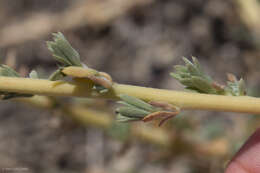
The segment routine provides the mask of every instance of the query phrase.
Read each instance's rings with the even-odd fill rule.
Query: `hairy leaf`
[[[83,66],[80,60],[80,56],[78,52],[72,47],[61,32],[59,32],[53,34],[54,38],[53,37],[54,41],[47,41],[47,46],[48,48],[52,53],[55,59],[61,63],[65,66]]]
[[[134,97],[123,94],[122,93],[119,97],[124,101],[129,104],[141,109],[143,109],[147,111],[155,111],[154,107],[147,103],[141,100]]]

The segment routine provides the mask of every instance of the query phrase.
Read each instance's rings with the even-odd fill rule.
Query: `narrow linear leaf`
[[[0,76],[13,77],[20,77],[20,75],[14,70],[8,66],[6,65],[1,64],[0,67]]]
[[[52,39],[55,41],[47,41],[47,45],[48,49],[52,52],[54,58],[65,66],[78,66],[82,67],[83,66],[80,60],[80,56],[78,52],[72,47],[61,32],[59,32],[53,34],[54,38]]]
[[[134,97],[123,94],[119,95],[120,98],[127,103],[134,106],[147,111],[155,111],[155,108],[149,104],[141,100]]]
[[[223,91],[217,91],[217,89],[212,85],[213,81],[210,77],[204,73],[198,61],[195,57],[192,57],[192,62],[186,58],[184,56],[183,59],[184,63],[185,61],[185,65],[183,66],[179,65],[175,66],[174,65],[175,71],[174,73],[170,73],[171,76],[177,80],[187,88],[185,89],[191,89],[200,93],[217,94],[222,94],[225,92]]]
[[[128,117],[124,116],[119,113],[118,112],[116,119],[116,121],[121,122],[125,122],[138,121],[142,119],[143,118],[138,118]]]
[[[194,64],[194,65],[198,72],[202,75],[203,73],[203,71],[201,67],[199,62],[196,57],[192,56],[192,60]]]
[[[192,65],[192,62],[187,59],[188,58],[183,57],[183,61],[185,62],[188,72],[192,74],[193,75],[198,75],[201,73],[199,71],[193,63]]]
[[[177,74],[182,78],[190,78],[192,76],[188,73],[180,72]]]
[[[170,73],[170,77],[171,76],[177,80],[180,81],[182,79],[180,75],[176,73]]]
[[[183,78],[185,79],[180,79],[179,82],[184,85],[188,88],[188,87],[195,88],[196,88],[197,91],[199,89],[195,87],[197,86],[193,86],[193,83],[191,78]]]
[[[122,101],[118,101],[117,103],[124,105],[124,106],[136,108],[136,106],[126,103],[128,102]]]
[[[57,70],[50,75],[49,80],[54,81],[62,79],[67,75],[64,75],[62,72],[62,68],[61,68]]]
[[[200,77],[195,76],[191,78],[192,80],[193,87],[194,87],[200,90],[201,92],[206,93],[215,94],[216,92],[216,90],[212,87],[211,82],[210,84],[207,80]]]
[[[186,67],[181,65],[176,65],[175,64],[174,69],[179,72],[187,73],[188,71]]]
[[[140,109],[131,107],[121,107],[116,109],[116,113],[119,113],[124,116],[128,117],[141,118],[149,114],[150,112]]]

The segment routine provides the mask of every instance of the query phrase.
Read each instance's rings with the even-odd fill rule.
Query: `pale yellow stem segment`
[[[227,96],[208,94],[203,94],[187,92],[169,90],[149,88],[135,86],[116,84],[113,87],[116,94],[126,94],[148,101],[164,101],[179,107],[182,109],[189,109],[208,110],[223,111],[232,112],[251,113],[260,114],[260,98],[251,97],[247,96]]]
[[[20,78],[0,77],[0,91],[13,92],[31,94],[39,95],[58,96],[92,97],[99,98],[114,99],[118,99],[118,94],[125,94],[139,98],[148,101],[160,101],[167,102],[176,106],[178,106],[182,109],[191,109],[208,110],[223,111],[236,112],[249,113],[260,114],[260,98],[256,98],[247,96],[223,96],[206,94],[202,94],[169,90],[149,88],[129,85],[126,85],[114,83],[111,90],[108,93],[100,94],[91,88],[94,86],[93,82],[87,79],[79,78],[73,82],[57,81],[53,81],[38,79]]]
[[[71,117],[79,121],[81,124],[93,126],[105,128],[105,129],[110,127],[113,121],[111,117],[108,113],[103,112],[81,106],[73,105],[66,105],[68,106],[63,106],[64,113],[65,112],[70,113],[68,114],[73,116]]]
[[[78,77],[87,77],[91,76],[98,75],[99,72],[93,69],[89,68],[85,69],[87,68],[85,68],[74,66],[69,66],[71,67],[67,67],[62,70],[63,73],[69,76]]]
[[[260,10],[260,6],[258,0],[235,0],[239,8],[238,16],[239,14],[245,24],[251,29],[255,32],[258,33],[260,32],[256,30],[259,30],[260,24],[259,20]]]

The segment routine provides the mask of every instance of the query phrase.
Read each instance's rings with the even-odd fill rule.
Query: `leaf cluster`
[[[46,43],[48,48],[52,54],[55,60],[57,60],[61,65],[57,70],[50,75],[49,80],[53,81],[62,79],[63,78],[66,76],[63,72],[62,74],[62,70],[64,67],[73,66],[77,66],[82,67],[83,65],[81,62],[79,53],[73,48],[61,32],[57,32],[59,33],[53,33],[53,41],[47,41]]]
[[[47,41],[47,47],[52,53],[54,58],[64,66],[82,66],[79,53],[73,48],[61,32],[60,32],[52,34],[54,35],[53,40],[55,41]]]
[[[186,89],[196,92],[210,94],[225,95],[229,95],[238,96],[245,95],[245,85],[243,79],[237,80],[234,76],[233,79],[228,81],[226,86],[218,84],[217,82],[213,80],[210,76],[205,73],[204,72],[200,65],[198,61],[195,57],[192,57],[192,62],[188,60],[188,59],[184,57],[183,60],[185,63],[185,65],[178,65],[174,66],[175,71],[174,73],[170,73],[170,75],[184,85]]]
[[[59,32],[53,34],[53,41],[47,41],[47,46],[48,48],[51,52],[55,60],[57,60],[61,65],[57,70],[50,75],[49,80],[53,81],[60,80],[67,76],[68,74],[63,73],[63,69],[66,67],[72,66],[81,67],[86,69],[93,70],[89,68],[85,64],[81,62],[79,53],[73,48],[61,32]],[[85,76],[90,79],[95,83],[97,83],[92,88],[100,93],[103,93],[108,91],[107,87],[104,87],[104,85],[100,85],[105,79],[105,77],[102,81],[103,76],[102,76],[98,74],[103,74],[96,71],[96,74],[91,76]],[[71,76],[74,77],[78,77],[76,76]]]
[[[136,121],[140,121],[143,120],[144,117],[154,112],[158,111],[158,108],[155,107],[137,98],[123,94],[119,95],[119,96],[121,100],[117,102],[123,105],[123,106],[116,109],[117,119],[117,121],[122,122]]]

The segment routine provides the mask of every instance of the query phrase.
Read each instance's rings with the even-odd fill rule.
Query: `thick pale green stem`
[[[88,97],[95,97],[113,99],[118,99],[117,95],[121,94],[125,94],[139,98],[148,101],[162,101],[167,102],[180,107],[183,109],[195,109],[206,110],[225,111],[236,112],[251,113],[260,114],[260,99],[252,97],[244,96],[224,96],[194,93],[150,88],[134,86],[130,85],[126,85],[114,83],[111,91],[104,94],[100,94],[96,92],[92,89],[93,84],[90,80],[84,79],[78,79],[74,82],[54,81],[43,80],[39,79],[19,78],[0,77],[0,91],[14,92],[21,93],[41,95],[58,96],[65,96]]]

